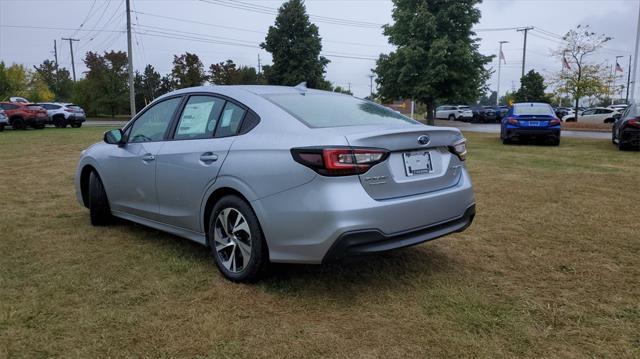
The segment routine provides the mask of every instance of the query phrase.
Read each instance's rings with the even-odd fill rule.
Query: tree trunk
[[[426,101],[426,105],[427,109],[426,116],[427,124],[433,126],[435,125],[435,117],[434,115],[435,105],[433,101]]]

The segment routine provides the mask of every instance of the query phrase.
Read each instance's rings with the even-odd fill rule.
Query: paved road
[[[437,121],[436,125],[441,126],[448,126],[460,128],[464,132],[470,132],[491,133],[500,134],[500,128],[499,124],[475,124],[453,121]],[[611,134],[607,132],[583,131],[572,131],[566,130],[561,132],[563,137],[587,138],[596,139],[610,139]],[[116,121],[94,120],[86,121],[84,125],[94,127],[107,127],[116,128],[123,127],[126,123],[126,121]]]
[[[474,124],[462,122],[436,121],[438,126],[446,126],[457,127],[463,132],[470,132],[491,133],[500,134],[500,124]],[[608,132],[582,131],[576,131],[562,130],[562,137],[588,138],[595,139],[610,139],[612,135]]]

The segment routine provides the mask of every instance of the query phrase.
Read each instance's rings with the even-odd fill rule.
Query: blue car
[[[543,103],[516,103],[511,107],[507,113],[501,120],[501,138],[504,144],[508,144],[516,140],[538,139],[548,141],[555,146],[560,145],[561,129],[561,120],[557,118],[553,109],[549,104]]]

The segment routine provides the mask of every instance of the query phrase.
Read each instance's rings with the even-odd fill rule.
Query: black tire
[[[229,195],[221,198],[215,205],[208,220],[209,226],[208,232],[209,244],[216,264],[220,272],[228,279],[234,282],[255,282],[265,273],[269,263],[269,257],[267,245],[258,220],[253,210],[249,204],[237,196]],[[225,258],[223,253],[216,250],[215,231],[216,233],[216,223],[218,218],[224,210],[234,210],[240,213],[244,218],[250,231],[249,238],[245,238],[246,244],[250,242],[251,248],[251,252],[250,257],[246,266],[243,258],[242,270],[237,271],[232,271],[224,266]],[[228,224],[226,228],[231,228]],[[239,240],[237,236],[234,240]],[[233,261],[237,261],[237,256]],[[232,251],[231,254],[236,253]]]
[[[26,129],[26,125],[23,119],[21,118],[15,118],[11,120],[11,125],[14,130],[24,130]]]
[[[67,125],[67,123],[64,117],[65,116],[55,116],[53,120],[54,126],[57,128],[65,128]]]
[[[511,139],[507,138],[503,138],[502,141],[502,142],[504,145],[508,145],[512,143]]]
[[[112,218],[108,200],[102,181],[96,172],[91,172],[89,182],[89,192],[88,205],[90,213],[91,224],[95,226],[103,226],[108,224],[111,222]]]
[[[624,143],[620,140],[618,140],[618,147],[619,151],[626,151],[630,150],[631,146],[625,143]]]
[[[80,128],[82,125],[82,123],[71,123],[71,127],[74,128]]]
[[[615,134],[616,129],[615,124],[612,128],[612,143],[615,145],[617,145],[616,140],[616,132]]]
[[[559,146],[560,144],[560,140],[559,138],[555,138],[551,140],[550,143],[553,146]]]
[[[452,114],[451,113],[448,117],[448,120],[451,121],[455,121],[456,119],[454,115]]]
[[[0,132],[3,132],[5,128],[5,124],[0,124]]]

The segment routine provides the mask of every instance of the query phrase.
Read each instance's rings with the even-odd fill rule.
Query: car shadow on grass
[[[272,263],[261,280],[252,285],[271,295],[301,295],[307,298],[315,296],[319,299],[328,299],[353,298],[370,291],[396,293],[399,289],[423,285],[434,276],[453,271],[456,266],[455,261],[439,248],[431,243],[367,256],[353,257],[318,265]],[[165,256],[181,258],[184,265],[189,266],[205,265],[202,272],[210,272],[218,281],[226,280],[219,274],[208,248],[192,241],[124,220],[118,220],[114,225],[124,232],[130,232],[134,238],[162,248]]]

